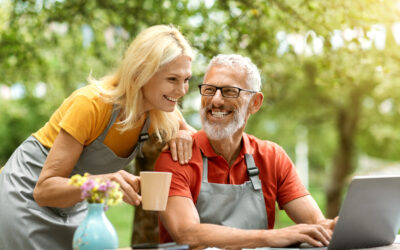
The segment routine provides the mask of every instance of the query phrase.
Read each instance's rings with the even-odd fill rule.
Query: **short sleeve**
[[[304,196],[309,194],[309,193],[303,184],[292,161],[283,149],[279,145],[276,148],[276,159],[275,163],[279,172],[277,173],[278,181],[278,192],[277,199],[280,209],[285,204],[293,200]]]
[[[170,151],[163,151],[160,155],[155,164],[155,171],[170,172],[172,173],[172,177],[170,189],[169,196],[181,196],[189,198],[193,200],[190,188],[190,179],[188,173],[190,167],[186,165],[181,165],[177,162],[173,161],[171,155]]]
[[[77,95],[71,102],[70,106],[66,110],[60,122],[59,121],[59,126],[67,132],[78,141],[83,145],[94,137],[94,130],[96,122],[96,109],[96,105],[92,100],[85,96]]]

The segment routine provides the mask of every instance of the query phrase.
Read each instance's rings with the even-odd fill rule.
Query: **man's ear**
[[[255,113],[261,108],[263,101],[264,97],[262,92],[258,92],[251,98],[250,102],[249,107],[248,109],[250,114],[254,114]]]

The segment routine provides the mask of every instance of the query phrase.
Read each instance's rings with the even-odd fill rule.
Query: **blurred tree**
[[[31,133],[40,127],[64,98],[76,88],[85,84],[89,71],[97,78],[109,73],[116,65],[123,50],[136,34],[145,27],[161,23],[172,23],[180,28],[198,52],[193,68],[194,75],[190,89],[196,92],[206,64],[211,57],[219,53],[238,53],[250,57],[260,67],[264,84],[263,89],[266,99],[262,110],[251,118],[247,131],[259,137],[275,141],[280,144],[293,156],[297,139],[295,135],[298,128],[303,127],[308,130],[309,156],[312,171],[318,173],[318,181],[329,179],[327,189],[327,216],[332,217],[337,215],[343,191],[349,178],[357,166],[357,156],[361,153],[393,160],[399,160],[399,105],[398,101],[399,89],[398,61],[400,57],[398,47],[390,32],[392,26],[397,20],[399,9],[397,1],[367,0],[363,1],[273,0],[239,0],[205,1],[185,0],[108,1],[102,0],[69,1],[55,0],[32,1],[16,0],[12,1],[2,0],[0,4],[0,83],[9,86],[19,82],[26,86],[27,94],[19,100],[0,100],[0,137],[3,142],[0,148],[0,165],[4,163],[16,146]],[[46,98],[40,99],[32,94],[38,82],[44,82],[47,87]],[[386,28],[384,49],[376,39],[377,23]],[[196,121],[195,110],[185,110],[188,121]],[[343,43],[340,47],[332,40],[335,34]],[[144,163],[143,169],[152,169],[152,163]]]
[[[344,189],[357,165],[357,156],[359,152],[369,153],[399,159],[396,153],[398,137],[393,137],[398,131],[399,112],[394,110],[397,105],[395,99],[398,87],[396,63],[398,56],[397,44],[392,40],[387,39],[385,48],[373,41],[372,28],[379,23],[390,30],[399,11],[394,1],[382,3],[378,1],[352,2],[331,1],[327,2],[313,1],[299,1],[295,4],[291,1],[271,1],[279,10],[283,21],[277,31],[282,31],[304,34],[315,31],[321,36],[324,45],[322,54],[316,53],[314,44],[317,39],[303,39],[305,45],[309,44],[314,55],[307,55],[306,45],[303,53],[297,53],[295,48],[284,55],[272,58],[272,63],[263,63],[270,81],[265,92],[268,98],[274,105],[273,113],[278,120],[283,115],[284,122],[289,116],[292,121],[308,128],[311,132],[320,135],[314,145],[310,143],[311,153],[328,142],[331,150],[327,159],[332,159],[328,174],[330,178],[327,189],[327,217],[333,217],[338,214]],[[353,38],[348,39],[341,48],[335,48],[331,39],[334,30],[345,31],[356,33]],[[371,131],[372,126],[386,132],[385,142],[395,150],[383,152],[376,145],[376,141],[382,140],[382,135]],[[390,112],[383,112],[378,109],[383,101],[390,104]],[[384,120],[385,124],[377,124],[376,120]],[[374,46],[369,48],[365,45],[374,42]],[[385,39],[382,34],[377,39]],[[332,141],[331,130],[335,135]],[[324,129],[316,132],[315,128]],[[356,143],[361,140],[364,144]],[[254,54],[261,55],[259,51]]]

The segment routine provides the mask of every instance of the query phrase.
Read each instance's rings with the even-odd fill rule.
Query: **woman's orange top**
[[[46,147],[51,148],[61,128],[67,132],[83,145],[88,145],[96,139],[104,130],[109,122],[112,111],[112,104],[105,102],[100,93],[100,87],[95,84],[91,84],[74,91],[69,97],[64,100],[62,104],[54,113],[49,120],[43,127],[32,135],[37,139]],[[108,146],[114,153],[120,157],[128,157],[132,151],[138,139],[138,137],[145,120],[145,114],[139,120],[136,127],[122,133],[117,129],[120,127],[118,118],[110,129],[103,143]],[[153,130],[150,125],[149,134]]]

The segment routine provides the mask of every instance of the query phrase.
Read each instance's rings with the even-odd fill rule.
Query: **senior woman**
[[[188,84],[191,74],[192,49],[180,32],[172,26],[158,25],[142,31],[131,44],[127,50],[120,66],[116,72],[98,81],[89,78],[90,85],[77,90],[69,96],[55,112],[47,123],[18,147],[6,164],[0,174],[0,249],[71,249],[73,233],[86,214],[87,204],[82,200],[80,189],[67,183],[70,176],[87,172],[96,177],[110,179],[119,183],[124,196],[124,201],[133,205],[139,205],[142,198],[138,195],[139,187],[139,178],[122,170],[141,150],[142,142],[147,139],[149,133],[154,133],[160,138],[168,140],[174,138],[179,131],[192,129],[185,122],[175,103],[188,91]],[[190,145],[186,147],[178,146],[178,153],[181,162],[187,161],[190,156]],[[190,135],[181,131],[182,136],[174,141],[179,145],[191,140]]]

